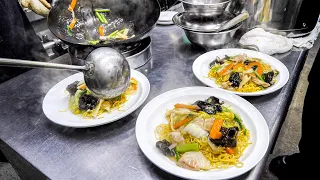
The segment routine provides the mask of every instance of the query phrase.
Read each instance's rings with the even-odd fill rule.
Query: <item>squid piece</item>
[[[269,87],[271,85],[268,83],[264,82],[259,79],[254,75],[250,75],[252,80],[252,81],[258,85],[260,85],[264,87],[265,88]]]
[[[179,143],[184,141],[184,137],[182,136],[180,132],[171,132],[170,134],[174,142]]]
[[[219,154],[223,149],[223,148],[216,145],[210,141],[209,137],[208,136],[208,144],[212,150],[213,154]]]
[[[200,152],[194,152],[190,151],[192,152],[187,152],[183,154],[181,158],[179,160],[177,164],[178,164],[178,166],[188,169],[197,171],[202,170],[208,170],[212,168],[209,160],[207,160],[205,156]]]
[[[239,88],[242,88],[244,84],[246,84],[251,78],[251,76],[243,75],[242,79],[240,83]]]
[[[184,133],[188,133],[193,136],[197,138],[202,138],[200,137],[208,136],[208,132],[203,129],[198,125],[194,123],[190,123],[181,131],[184,135]]]
[[[198,117],[194,119],[193,122],[194,123],[202,128],[204,127],[205,120],[203,119],[204,118]]]
[[[240,62],[244,62],[246,60],[247,56],[246,54],[241,54],[243,55],[239,55],[235,56],[233,60],[232,61],[236,63]]]
[[[211,131],[213,123],[215,119],[216,118],[208,118],[210,119],[205,119],[205,122],[203,126],[203,129],[209,132]]]

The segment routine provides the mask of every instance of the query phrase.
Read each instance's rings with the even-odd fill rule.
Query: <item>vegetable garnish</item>
[[[229,154],[234,154],[235,150],[235,149],[230,147],[226,147],[226,152]]]
[[[257,70],[256,68],[257,73],[261,76],[263,72],[263,65],[262,67],[261,63],[257,62],[252,62],[244,68],[246,69],[246,70],[253,67],[253,66],[257,66]]]
[[[199,151],[199,148],[198,143],[194,143],[190,144],[178,144],[175,148],[175,149],[178,153],[182,153],[190,151]]]
[[[110,9],[94,9],[95,12],[103,13],[110,12]]]
[[[103,26],[100,25],[99,28],[99,32],[100,36],[104,36],[104,31]]]
[[[243,129],[243,126],[241,120],[236,116],[238,115],[234,115],[234,119],[239,125],[240,129]]]
[[[69,26],[69,28],[71,31],[74,27],[77,21],[77,19],[75,18],[73,18]]]
[[[179,104],[180,103],[174,105],[175,108],[184,108],[192,110],[200,110],[200,107],[196,105],[193,105]]]
[[[73,35],[69,26],[67,26],[67,32],[69,36],[72,36]]]
[[[211,139],[220,139],[222,136],[222,132],[221,134],[220,130],[222,126],[224,121],[221,119],[215,119],[213,124],[212,127],[211,132],[210,130],[210,135],[209,135]]]
[[[106,24],[108,23],[108,22],[104,15],[102,14],[100,14],[101,18],[103,22],[101,23]]]
[[[265,82],[263,78],[261,77],[257,71],[253,71],[256,76],[262,81]]]
[[[189,114],[186,118],[180,121],[173,125],[175,126],[172,126],[176,129],[188,123],[192,120],[193,116],[192,114]]]
[[[95,45],[99,43],[101,41],[97,40],[89,40],[88,43],[92,45]]]
[[[228,65],[223,69],[219,72],[217,73],[222,76],[223,75],[234,66],[234,63],[231,63]]]
[[[103,23],[103,20],[101,16],[102,16],[99,12],[95,12],[96,17],[98,18],[101,23]]]
[[[73,11],[76,5],[77,0],[72,0],[70,5],[69,5],[68,9],[70,12],[74,12]]]
[[[106,37],[111,38],[115,36],[119,31],[117,30],[113,32]]]
[[[242,63],[237,63],[233,68],[234,71],[238,71],[240,68],[244,68],[244,64]]]

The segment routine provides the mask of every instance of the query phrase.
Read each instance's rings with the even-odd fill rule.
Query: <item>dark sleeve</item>
[[[43,47],[39,37],[36,34],[25,13],[20,6],[19,2],[16,0],[1,0],[0,3],[0,57],[5,58],[10,58],[30,60],[39,61],[48,61],[49,59],[48,55]],[[24,72],[29,69],[22,68],[0,67],[0,83]]]

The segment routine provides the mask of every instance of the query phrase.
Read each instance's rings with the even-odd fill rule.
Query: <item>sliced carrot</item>
[[[175,104],[174,107],[177,108],[184,108],[192,110],[200,110],[200,107],[196,106],[197,105],[193,105],[179,104]]]
[[[222,136],[222,132],[221,134],[220,130],[224,122],[222,119],[215,119],[212,126],[210,133],[210,135],[209,135],[211,139],[220,139]]]
[[[192,120],[192,115],[190,116],[189,114],[186,118],[180,121],[175,124],[174,123],[174,127],[173,125],[174,129],[176,129],[186,124]]]
[[[78,87],[78,88],[82,90],[85,90],[86,89],[86,85],[84,84],[83,84]]]
[[[72,0],[68,8],[69,11],[72,12],[73,12],[74,9],[76,5],[77,0]]]
[[[252,66],[258,66],[257,70],[256,70],[259,75],[261,76],[263,72],[263,65],[262,67],[261,63],[257,62],[253,62],[251,63],[244,68],[247,69],[254,67]]]
[[[77,19],[75,18],[73,18],[69,26],[69,27],[71,31],[74,27],[77,21]]]
[[[230,63],[229,65],[224,68],[224,69],[217,73],[221,76],[222,76],[229,70],[234,66],[234,63]]]
[[[229,154],[234,154],[235,152],[235,148],[227,147],[226,148],[226,152]]]
[[[104,32],[103,26],[100,25],[99,28],[99,32],[100,36],[104,36],[105,35]]]
[[[233,70],[237,71],[239,68],[244,68],[244,64],[242,63],[237,63],[233,68]]]

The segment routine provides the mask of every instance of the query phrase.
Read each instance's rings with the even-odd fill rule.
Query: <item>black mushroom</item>
[[[211,104],[207,102],[203,101],[197,101],[196,104],[198,106],[202,109],[201,110],[209,114],[216,114],[216,110],[214,106],[214,105]]]
[[[255,72],[256,70],[258,67],[259,66],[255,65],[251,67]]]
[[[79,109],[82,110],[93,110],[97,105],[99,101],[99,99],[98,98],[88,94],[82,94],[79,99]]]
[[[249,65],[250,63],[250,61],[249,60],[245,60],[244,63],[245,65]]]
[[[195,104],[201,108],[201,110],[209,114],[216,114],[218,112],[222,112],[222,108],[220,104],[216,103],[211,103],[207,102],[207,100],[205,101],[197,101]],[[219,103],[219,100],[218,101]]]
[[[214,106],[214,109],[218,112],[222,112],[222,107],[220,106],[224,103],[223,102],[219,102],[221,101],[217,98],[213,96],[210,97],[204,101],[208,103],[209,103]]]
[[[239,128],[235,126],[235,127],[228,128],[224,127],[221,127],[220,131],[222,135],[223,136],[219,139],[210,139],[211,142],[218,146],[229,147],[235,147],[237,146],[237,142],[236,137],[239,130]]]
[[[77,86],[79,82],[80,81],[76,81],[68,85],[66,89],[70,94],[71,95],[73,96],[73,94],[74,96],[77,90]]]
[[[265,73],[263,75],[265,83],[266,82],[270,84],[271,84],[272,81],[274,76],[274,71],[269,71],[271,72]]]
[[[239,87],[241,81],[240,74],[237,72],[232,72],[229,78],[229,80],[232,84],[230,85],[233,87]]]
[[[210,105],[221,104],[218,98],[217,98],[213,96],[212,96],[205,100],[206,102],[212,104]]]
[[[166,156],[173,156],[175,155],[174,148],[170,149],[169,147],[171,144],[171,143],[164,139],[161,141],[157,141],[156,143],[156,147]]]

